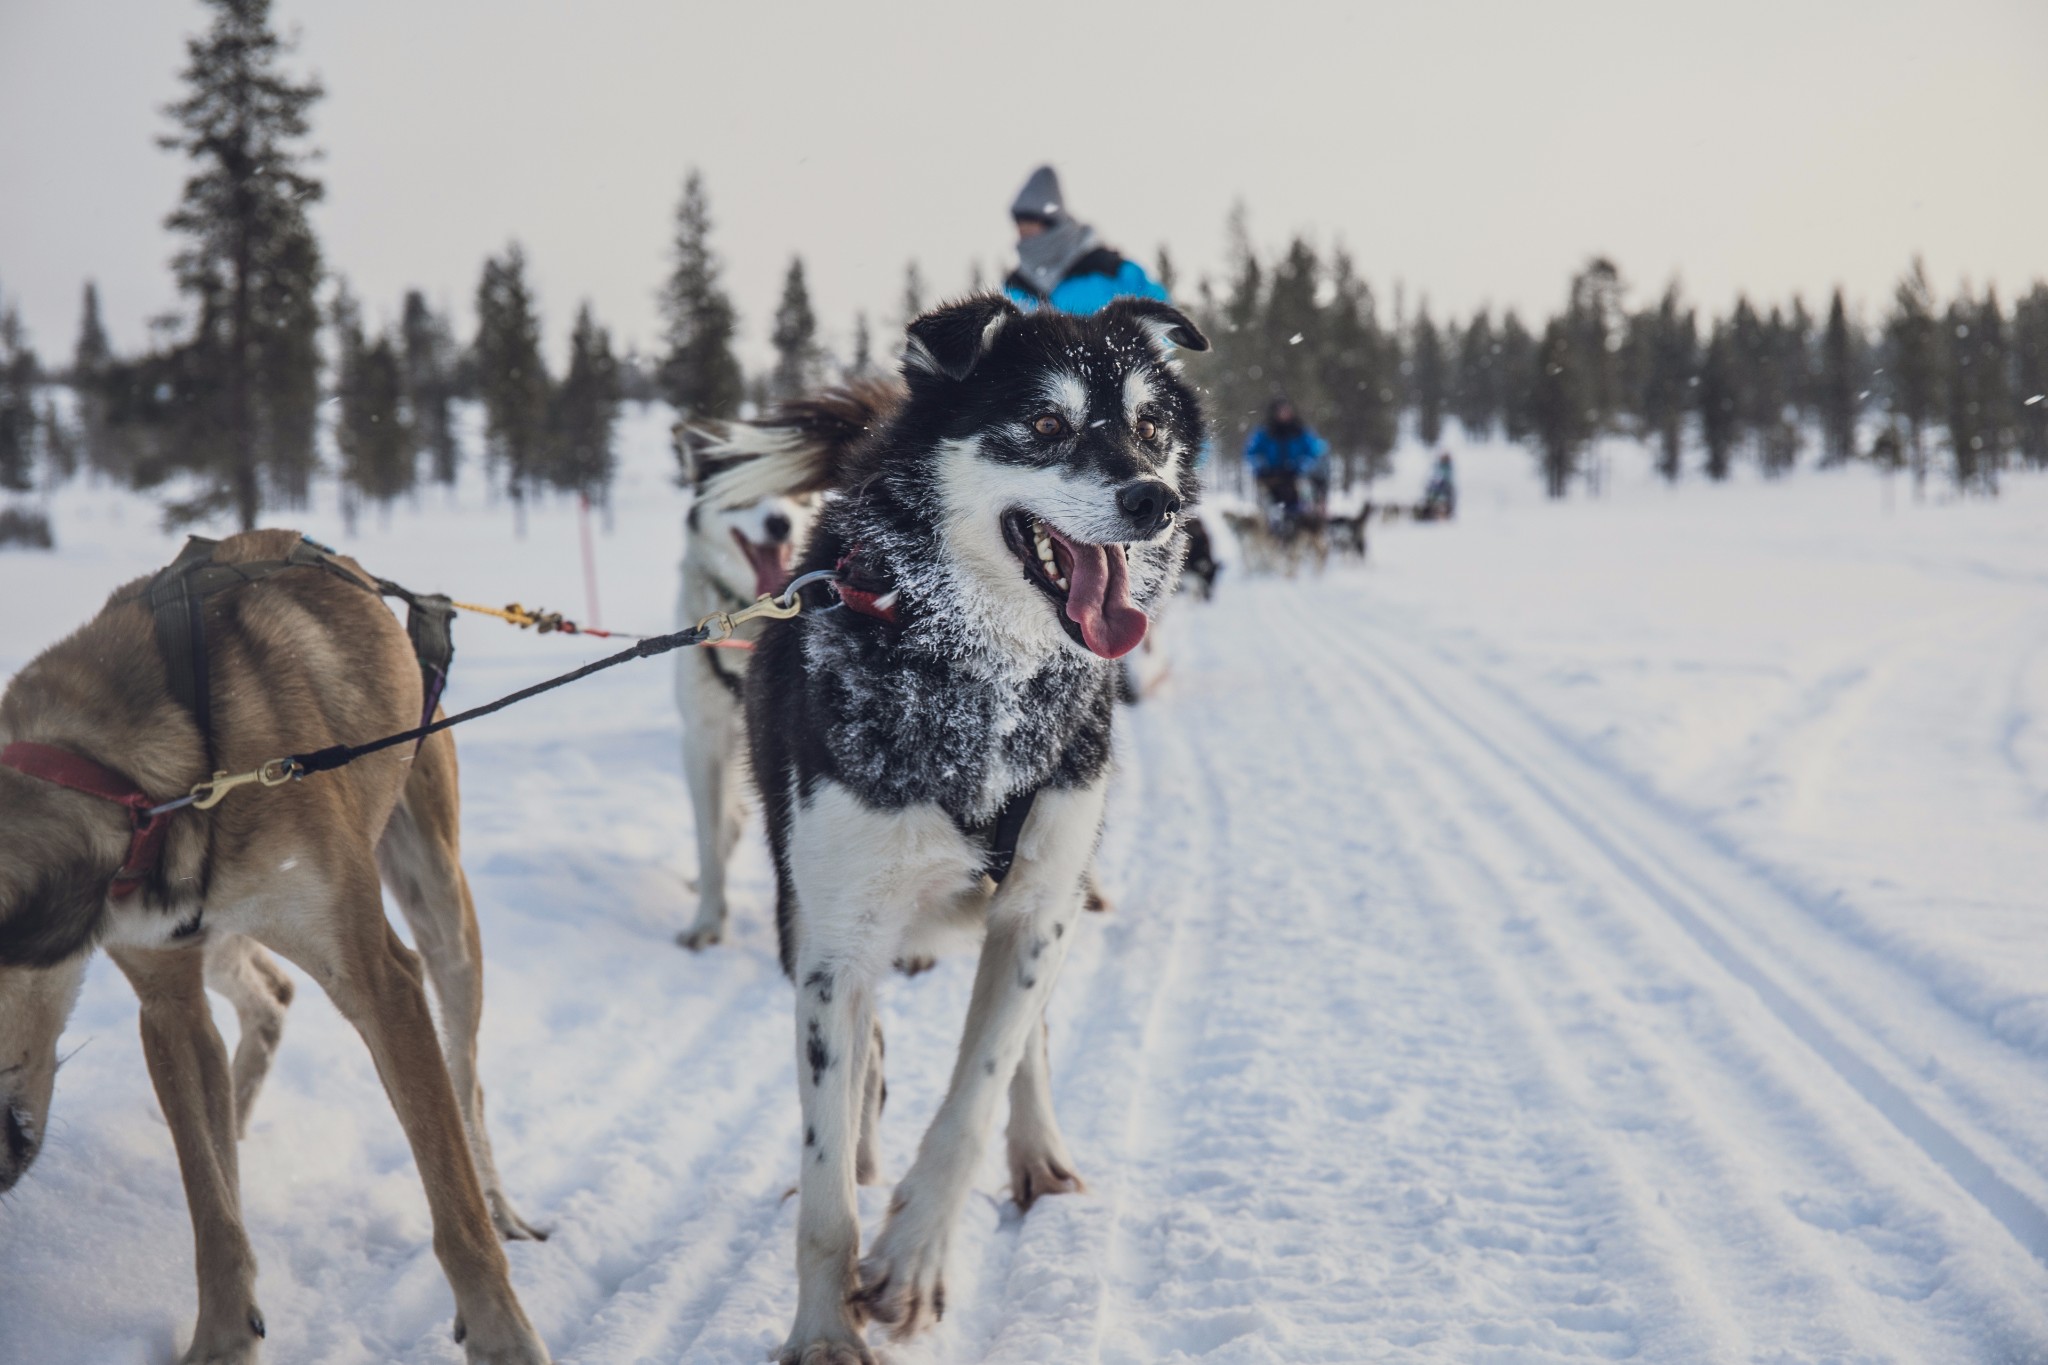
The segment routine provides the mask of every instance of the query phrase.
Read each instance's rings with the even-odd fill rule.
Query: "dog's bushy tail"
[[[756,422],[731,422],[721,434],[691,433],[697,459],[707,471],[700,488],[700,502],[712,506],[741,506],[768,496],[791,496],[830,490],[842,486],[854,452],[892,416],[906,395],[900,383],[893,379],[854,380],[806,398],[785,402]]]

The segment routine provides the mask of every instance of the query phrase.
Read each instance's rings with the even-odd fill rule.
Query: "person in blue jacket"
[[[1027,313],[1042,307],[1079,315],[1094,314],[1116,298],[1130,296],[1168,301],[1168,293],[1138,263],[1101,244],[1092,228],[1068,214],[1055,170],[1049,165],[1034,171],[1010,208],[1018,233],[1019,265],[1005,281],[1004,292]]]
[[[1448,451],[1439,452],[1433,472],[1416,513],[1417,518],[1423,520],[1449,520],[1455,517],[1457,499],[1452,459]]]
[[[1283,397],[1273,400],[1264,423],[1250,434],[1243,455],[1266,502],[1291,518],[1299,516],[1310,504],[1319,512],[1326,508],[1329,483],[1327,442],[1303,422],[1291,401]]]

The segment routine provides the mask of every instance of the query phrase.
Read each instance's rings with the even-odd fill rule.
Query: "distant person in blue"
[[[1457,500],[1451,456],[1447,450],[1439,453],[1432,475],[1426,487],[1422,501],[1416,512],[1419,520],[1449,520],[1454,518]]]
[[[1320,515],[1326,508],[1329,486],[1328,443],[1303,422],[1291,401],[1283,397],[1273,400],[1264,423],[1253,431],[1247,441],[1244,456],[1262,496],[1269,506],[1293,520],[1311,509]]]
[[[1004,293],[1027,312],[1043,307],[1078,315],[1094,314],[1116,298],[1130,296],[1168,301],[1168,292],[1139,265],[1100,243],[1093,229],[1069,215],[1055,171],[1048,165],[1034,171],[1010,209],[1018,234],[1019,265],[1004,282]]]

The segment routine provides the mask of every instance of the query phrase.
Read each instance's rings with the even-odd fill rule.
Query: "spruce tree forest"
[[[749,375],[736,348],[745,313],[722,282],[711,190],[695,170],[685,176],[674,215],[669,276],[657,282],[663,323],[659,354],[619,353],[586,302],[572,312],[535,296],[519,242],[479,263],[471,335],[417,289],[398,300],[361,301],[325,260],[309,212],[322,198],[314,127],[322,88],[297,76],[264,0],[211,0],[212,28],[188,42],[182,99],[168,109],[158,142],[188,176],[164,222],[179,244],[169,264],[184,306],[156,323],[147,349],[121,355],[109,344],[94,283],[82,281],[79,326],[69,355],[36,349],[0,283],[0,492],[0,542],[48,545],[53,532],[29,495],[83,473],[158,492],[169,526],[228,519],[243,529],[301,503],[316,472],[336,475],[351,508],[400,500],[479,459],[511,508],[550,494],[606,499],[619,404],[667,401],[687,421],[742,416],[838,379],[890,369],[902,324],[949,293],[908,262],[895,317],[849,319],[843,355],[823,343],[801,256],[792,254],[779,298],[749,303],[776,357],[769,368]],[[1228,259],[1220,278],[1181,279],[1168,246],[1157,247],[1154,271],[1211,336],[1215,350],[1189,360],[1217,424],[1211,478],[1232,485],[1244,438],[1274,397],[1287,395],[1330,442],[1344,489],[1382,477],[1402,433],[1424,444],[1501,436],[1525,446],[1549,497],[1600,492],[1600,438],[1642,442],[1663,478],[1723,480],[1743,461],[1768,474],[1862,460],[1957,494],[1995,496],[2005,469],[2048,466],[2048,282],[2036,281],[2008,301],[1990,282],[1942,293],[1917,261],[1906,262],[1888,299],[1738,299],[1718,310],[1687,297],[1679,282],[1631,281],[1618,263],[1595,254],[1566,282],[1550,315],[1438,312],[1420,288],[1372,283],[1388,266],[1299,236],[1275,255],[1258,249],[1242,203],[1227,222]],[[568,362],[559,375],[548,367],[544,334],[567,318]],[[465,449],[456,403],[478,405],[482,439]],[[978,262],[962,275],[962,292],[989,285]]]

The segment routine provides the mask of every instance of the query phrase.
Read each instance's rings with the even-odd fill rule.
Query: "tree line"
[[[723,282],[705,181],[689,173],[675,215],[658,360],[620,354],[586,303],[576,312],[562,375],[545,363],[541,311],[518,243],[484,261],[475,293],[475,333],[465,341],[418,289],[406,292],[393,325],[371,327],[353,291],[327,271],[307,211],[324,193],[311,171],[310,116],[322,89],[288,73],[266,0],[210,0],[212,28],[187,42],[184,91],[159,142],[192,165],[167,224],[181,243],[171,265],[184,308],[154,324],[151,345],[136,355],[114,352],[89,282],[67,378],[76,398],[64,415],[40,391],[46,375],[5,295],[0,293],[0,489],[21,492],[87,468],[165,494],[173,524],[224,516],[253,527],[267,508],[302,505],[315,471],[320,405],[332,397],[332,432],[346,509],[405,497],[425,480],[452,484],[464,459],[457,400],[482,410],[481,452],[488,474],[516,505],[550,491],[603,499],[616,471],[615,430],[621,401],[664,398],[685,418],[720,419],[891,363],[865,313],[854,318],[848,355],[823,345],[801,257],[792,257],[770,324],[773,367],[748,376],[735,349],[739,315]],[[1559,311],[1526,322],[1512,309],[1437,316],[1424,298],[1410,317],[1399,287],[1388,306],[1341,245],[1323,254],[1304,236],[1262,258],[1240,206],[1229,219],[1226,269],[1181,296],[1217,344],[1189,366],[1212,400],[1225,472],[1271,400],[1285,394],[1330,440],[1345,485],[1384,476],[1402,433],[1434,447],[1454,422],[1473,440],[1500,433],[1533,449],[1547,492],[1560,498],[1597,475],[1596,441],[1619,436],[1648,444],[1663,475],[1726,478],[1739,459],[1780,474],[1813,450],[1821,465],[1860,459],[1911,472],[1920,488],[1938,468],[1961,490],[1992,492],[2011,463],[2048,464],[2048,288],[2039,282],[2008,309],[1991,287],[1939,301],[1917,261],[1873,323],[1852,315],[1838,289],[1821,317],[1796,298],[1706,315],[1673,284],[1638,308],[1613,262],[1594,258],[1571,279]],[[915,261],[907,264],[892,336],[933,298]],[[1155,271],[1171,290],[1177,273],[1164,246]]]
[[[1883,315],[1869,325],[1853,315],[1838,288],[1819,317],[1797,296],[1782,305],[1739,298],[1722,317],[1701,312],[1673,282],[1654,301],[1632,308],[1621,272],[1606,258],[1594,258],[1572,278],[1559,311],[1525,323],[1514,309],[1435,317],[1425,299],[1409,319],[1398,297],[1389,320],[1341,246],[1324,259],[1304,237],[1266,261],[1251,247],[1241,208],[1230,221],[1231,262],[1221,286],[1201,280],[1193,306],[1215,349],[1189,363],[1211,395],[1226,467],[1274,398],[1286,395],[1329,438],[1345,484],[1383,475],[1403,426],[1423,445],[1436,446],[1454,421],[1469,440],[1501,435],[1532,447],[1547,493],[1558,498],[1597,475],[1590,457],[1599,437],[1631,438],[1653,449],[1657,471],[1675,482],[1689,469],[1719,481],[1747,458],[1768,474],[1784,474],[1809,453],[1823,467],[1864,459],[1888,470],[1909,469],[1918,489],[1939,469],[1959,491],[1996,493],[2000,475],[2015,463],[2048,468],[2048,283],[2037,282],[2008,309],[1993,288],[1963,289],[1941,304],[1918,260],[1903,274]]]

